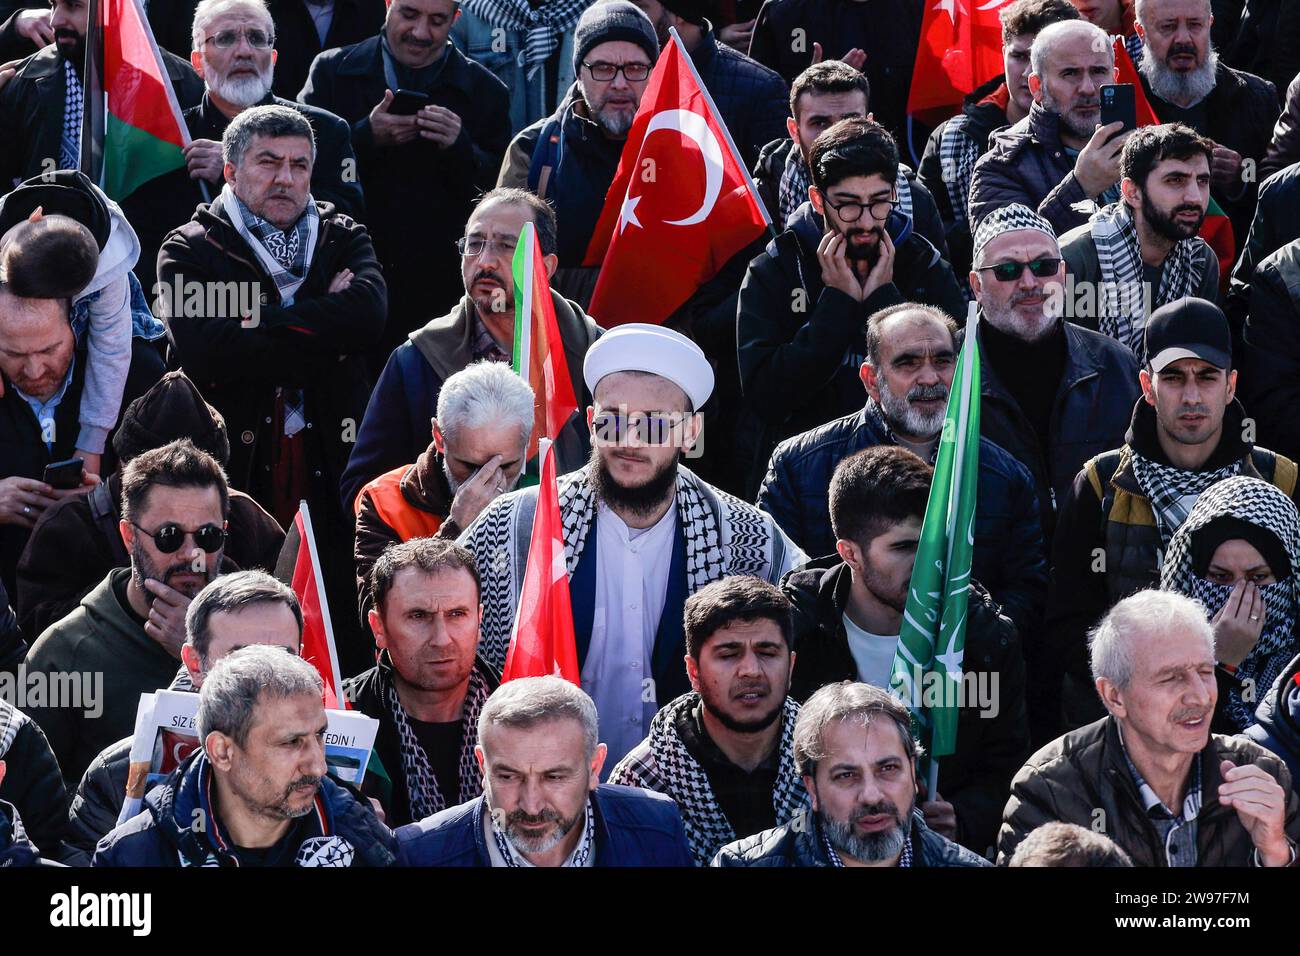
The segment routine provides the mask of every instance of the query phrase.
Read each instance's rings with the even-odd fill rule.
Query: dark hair
[[[247,150],[255,137],[278,138],[291,137],[307,139],[311,145],[313,165],[316,157],[316,143],[313,129],[306,117],[298,109],[277,105],[260,105],[245,109],[232,120],[222,136],[222,162],[239,167]]]
[[[198,448],[186,437],[139,454],[124,466],[122,473],[122,518],[132,523],[144,508],[149,492],[156,486],[171,487],[216,488],[219,493],[223,518],[229,512],[229,492],[226,476],[220,464],[208,453]]]
[[[861,91],[868,109],[870,101],[870,87],[868,79],[864,74],[840,60],[826,60],[811,65],[796,77],[791,85],[790,102],[790,114],[798,121],[798,101],[805,94],[831,94]]]
[[[913,735],[911,715],[902,702],[887,690],[866,683],[846,681],[826,684],[810,696],[801,707],[793,729],[792,753],[798,773],[815,777],[817,764],[827,756],[824,738],[826,729],[833,723],[851,722],[861,726],[865,732],[876,718],[890,719],[898,731],[905,754],[914,760],[923,751]]]
[[[558,248],[556,212],[550,203],[529,190],[512,187],[497,187],[483,194],[475,203],[475,209],[481,208],[494,200],[516,205],[523,205],[532,211],[537,240],[543,255],[556,254]]]
[[[899,446],[888,445],[869,448],[843,459],[835,469],[828,493],[829,508],[832,526],[837,539],[851,541],[864,549],[876,537],[893,525],[912,517],[922,518],[925,514],[933,472],[932,468],[915,454]]]
[[[429,537],[422,537],[391,545],[383,551],[373,567],[370,574],[371,592],[375,606],[382,613],[386,598],[398,573],[406,568],[415,567],[428,574],[448,569],[466,571],[474,581],[476,591],[481,591],[481,577],[474,555],[467,549],[448,539]]]
[[[845,118],[821,133],[812,144],[809,157],[810,174],[813,184],[823,195],[836,184],[851,177],[878,174],[890,184],[895,183],[898,175],[899,155],[896,143],[884,127],[873,121],[860,118]]]
[[[1181,122],[1140,127],[1130,135],[1122,150],[1120,160],[1120,173],[1122,178],[1130,179],[1140,188],[1145,190],[1148,177],[1158,163],[1167,159],[1190,160],[1199,155],[1205,156],[1207,163],[1212,166],[1214,143]]]
[[[948,331],[955,347],[958,340],[959,329],[955,321],[950,315],[940,308],[922,303],[906,302],[886,307],[868,317],[866,328],[866,344],[869,363],[875,368],[880,368],[879,351],[882,337],[881,328],[890,318],[901,313],[919,313],[924,314],[940,322]]]
[[[716,632],[733,623],[769,620],[777,623],[788,650],[793,646],[792,603],[777,586],[754,576],[736,575],[712,582],[689,597],[684,605],[684,625],[686,648],[689,656],[697,660],[703,646]]]
[[[0,259],[0,281],[4,282],[12,295],[23,298],[54,299],[72,299],[90,284],[98,267],[99,247],[91,231],[84,225],[68,216],[52,214],[33,222],[23,222],[15,227]]]
[[[1128,868],[1134,865],[1126,852],[1105,835],[1075,824],[1053,821],[1038,827],[1029,833],[1015,850],[1008,864],[1011,867],[1079,867]]]
[[[235,612],[254,605],[272,603],[282,604],[290,609],[296,622],[300,644],[303,626],[303,614],[297,597],[290,587],[264,571],[253,569],[219,576],[196,595],[190,603],[185,615],[186,642],[196,650],[203,666],[207,667],[211,636],[209,627],[212,616],[218,613]]]
[[[1038,33],[1045,27],[1053,23],[1082,18],[1077,9],[1067,0],[1017,0],[999,10],[999,17],[1002,27],[1002,42],[1004,46],[1019,36]]]

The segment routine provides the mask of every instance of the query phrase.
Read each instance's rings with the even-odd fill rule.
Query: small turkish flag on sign
[[[727,130],[674,30],[648,81],[583,264],[601,268],[589,311],[595,321],[606,328],[629,322],[662,323],[736,254],[761,235],[771,222]]]

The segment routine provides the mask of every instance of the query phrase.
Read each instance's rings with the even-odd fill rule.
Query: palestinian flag
[[[350,709],[342,689],[342,681],[318,553],[307,503],[303,500],[288,533],[275,567],[275,577],[291,587],[299,601],[303,618],[301,656],[318,670],[324,682],[324,706],[328,709]]]
[[[120,202],[145,182],[186,165],[182,149],[191,141],[161,54],[140,0],[92,0],[89,18],[84,119],[81,170],[99,183],[110,199]]]
[[[540,438],[554,440],[578,408],[556,318],[547,274],[532,223],[526,223],[522,229],[513,259],[513,276],[515,303],[515,324],[512,366],[533,388],[535,404],[534,426],[528,442],[527,459],[537,456]]]
[[[1235,236],[1229,219],[1211,194],[1205,218],[1202,224],[1199,234],[1213,250],[1219,263],[1221,291],[1225,290],[1236,260]],[[1118,71],[1118,82],[1132,84],[1135,92],[1137,125],[1141,127],[1161,123],[1146,97],[1135,66],[1121,37],[1116,37],[1114,41],[1116,67]]]

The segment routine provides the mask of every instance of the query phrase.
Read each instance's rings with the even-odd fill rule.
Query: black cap
[[[27,217],[40,206],[44,215],[60,214],[68,216],[90,229],[102,253],[111,231],[111,213],[86,175],[76,170],[60,170],[47,174],[42,174],[26,180],[6,196],[0,214],[0,236]]]
[[[1172,362],[1186,358],[1200,359],[1226,371],[1232,367],[1231,333],[1225,315],[1214,303],[1199,298],[1185,297],[1158,308],[1150,315],[1145,332],[1145,348],[1152,371],[1157,373]]]

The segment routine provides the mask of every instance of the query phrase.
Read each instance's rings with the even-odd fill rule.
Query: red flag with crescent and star
[[[629,322],[662,323],[733,257],[769,228],[770,220],[726,127],[674,30],[648,81],[583,264],[601,267],[589,312],[597,324],[607,328]]]
[[[943,108],[960,107],[964,96],[1003,72],[1002,35],[999,12],[1010,0],[925,0],[920,42],[917,49],[907,110],[911,114]]]

